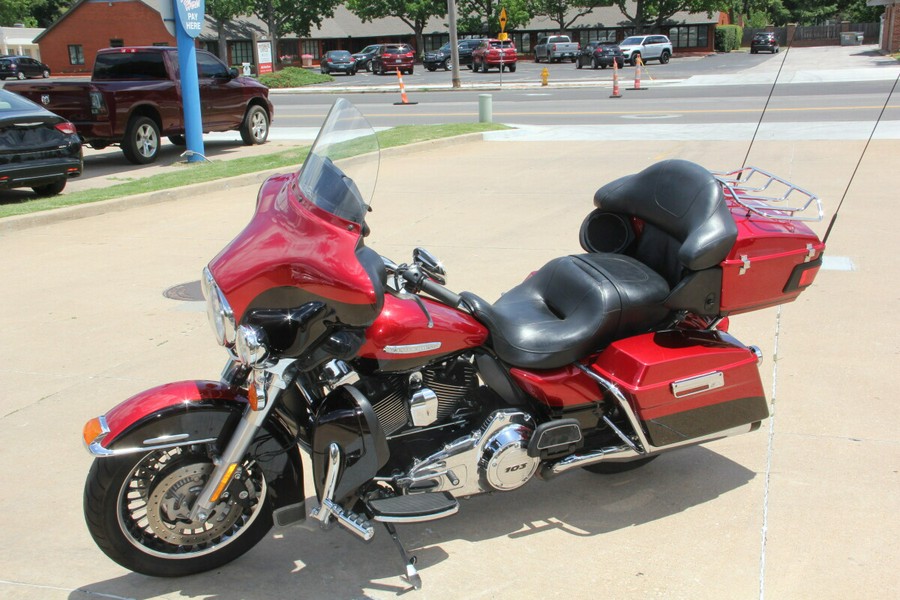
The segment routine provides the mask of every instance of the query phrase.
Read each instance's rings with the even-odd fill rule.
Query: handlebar
[[[402,265],[397,267],[396,272],[413,288],[409,291],[416,292],[423,291],[442,303],[455,308],[459,306],[461,301],[460,296],[442,285],[429,278],[415,265],[410,266]]]

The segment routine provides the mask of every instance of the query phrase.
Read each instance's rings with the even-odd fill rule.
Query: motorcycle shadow
[[[536,542],[544,532],[557,530],[578,538],[588,538],[656,521],[705,503],[751,482],[756,473],[702,446],[663,456],[636,471],[615,475],[598,475],[581,470],[563,475],[549,482],[533,481],[518,490],[503,494],[483,495],[461,500],[460,512],[449,519],[397,527],[407,551],[417,557],[420,571],[428,586],[429,571],[451,557],[441,546],[458,540],[470,543],[496,539],[516,540],[533,537]],[[366,598],[375,592],[379,597],[404,594],[413,590],[399,575],[404,571],[399,555],[386,531],[377,525],[375,538],[366,544],[342,530],[324,531],[308,524],[276,530],[243,557],[215,571],[184,578],[162,579],[133,574],[82,586],[69,600],[83,600],[83,593],[139,599],[177,596],[222,600],[299,598]],[[308,498],[309,507],[316,502]]]

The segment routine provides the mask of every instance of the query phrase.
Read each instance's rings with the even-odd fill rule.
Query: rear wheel
[[[268,114],[261,106],[255,105],[249,108],[242,123],[240,130],[241,137],[245,145],[257,145],[265,142],[269,132],[269,121]]]
[[[509,72],[512,73],[516,72],[517,66],[514,62],[512,65],[511,63],[508,67]]]
[[[667,51],[663,51],[660,56],[659,60],[661,64],[667,64],[669,61],[670,57],[670,53]]]
[[[186,145],[186,139],[184,135],[178,134],[168,136],[168,139],[173,145],[184,146]]]
[[[62,192],[66,186],[68,180],[64,179],[61,179],[53,183],[40,186],[36,186],[32,188],[35,194],[43,197],[56,195]]]
[[[205,446],[192,446],[95,460],[86,481],[84,497],[84,513],[90,534],[104,553],[120,565],[146,575],[172,577],[193,574],[219,567],[245,553],[264,537],[272,525],[272,508],[264,475],[257,462],[249,457],[241,464],[240,473],[231,483],[205,520],[191,520],[191,508],[214,468]]]
[[[148,117],[140,116],[133,118],[126,129],[126,134],[122,144],[122,150],[127,160],[135,164],[147,164],[155,161],[158,155],[160,140],[159,128],[155,121]]]
[[[592,465],[588,465],[583,467],[587,471],[598,474],[615,474],[627,472],[641,467],[658,458],[658,454],[625,462],[600,462]]]
[[[17,79],[22,80],[26,79],[26,75],[22,72],[20,70],[17,74]]]
[[[582,61],[579,57],[576,61],[576,68],[578,69],[582,69],[583,65],[582,66]]]
[[[46,69],[42,71],[42,77],[45,78],[49,78],[50,76],[50,71]]]

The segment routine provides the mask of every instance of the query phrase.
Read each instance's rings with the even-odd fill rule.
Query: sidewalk
[[[797,303],[732,318],[732,333],[765,353],[763,376],[775,414],[759,431],[670,454],[631,474],[603,477],[578,470],[549,483],[534,481],[518,491],[464,500],[458,516],[401,529],[400,536],[418,558],[425,589],[405,597],[449,599],[498,598],[830,599],[899,597],[900,514],[897,356],[900,255],[895,229],[900,211],[882,180],[895,166],[900,140],[873,141],[837,223],[826,254],[854,270],[825,270]],[[180,599],[389,599],[405,593],[399,558],[382,530],[368,546],[342,531],[275,530],[245,557],[214,572],[181,579],[154,579],[127,572],[108,560],[89,539],[81,515],[81,488],[91,460],[81,446],[81,424],[135,392],[169,380],[217,377],[225,357],[209,330],[202,303],[167,299],[164,290],[198,279],[201,268],[250,219],[257,189],[256,184],[193,194],[178,200],[0,234],[0,307],[0,376],[6,384],[0,411],[0,482],[0,597],[13,600]],[[425,245],[446,263],[451,288],[473,290],[491,301],[549,258],[578,250],[577,231],[597,186],[664,158],[681,157],[718,169],[740,165],[747,144],[733,141],[694,142],[657,140],[649,152],[643,142],[620,142],[616,160],[581,168],[583,156],[596,150],[596,142],[561,144],[540,166],[501,178],[483,167],[501,148],[498,142],[476,141],[384,158],[367,244],[396,260],[407,260],[414,245]],[[755,162],[821,194],[831,218],[862,146],[858,141],[810,142],[759,142]],[[543,143],[502,144],[503,160],[528,165]],[[435,185],[435,164],[454,176],[452,185]]]

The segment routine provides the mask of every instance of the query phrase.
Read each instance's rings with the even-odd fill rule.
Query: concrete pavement
[[[898,365],[900,252],[896,232],[900,209],[884,176],[895,171],[900,138],[873,141],[851,186],[826,251],[830,261],[813,286],[794,303],[732,318],[732,333],[764,351],[763,377],[774,415],[758,432],[668,454],[630,474],[603,477],[578,470],[549,483],[534,481],[518,491],[464,500],[458,516],[401,529],[401,537],[418,558],[425,589],[408,597],[447,599],[543,597],[551,598],[794,599],[896,598],[900,593],[898,537],[900,532]],[[0,378],[5,382],[0,418],[0,597],[15,600],[172,599],[386,599],[405,594],[399,558],[383,531],[368,545],[339,530],[325,532],[295,527],[274,531],[246,556],[214,572],[178,579],[154,579],[130,573],[108,560],[88,537],[81,513],[81,488],[91,461],[80,443],[81,424],[139,390],[174,379],[216,378],[225,358],[207,325],[202,302],[168,299],[165,290],[197,280],[201,269],[250,218],[258,185],[223,184],[216,190],[187,189],[178,199],[16,230],[0,230],[0,331]],[[368,245],[396,260],[407,260],[414,245],[427,246],[445,262],[451,287],[493,299],[551,257],[578,251],[578,228],[597,186],[667,157],[686,158],[715,170],[739,166],[748,148],[744,140],[672,140],[658,137],[653,141],[618,141],[615,161],[583,162],[597,147],[590,141],[560,143],[537,168],[497,167],[529,164],[547,142],[470,141],[450,146],[431,144],[388,154],[382,162]],[[827,220],[814,228],[823,234],[852,173],[865,140],[762,140],[756,144],[750,160],[822,195]]]

